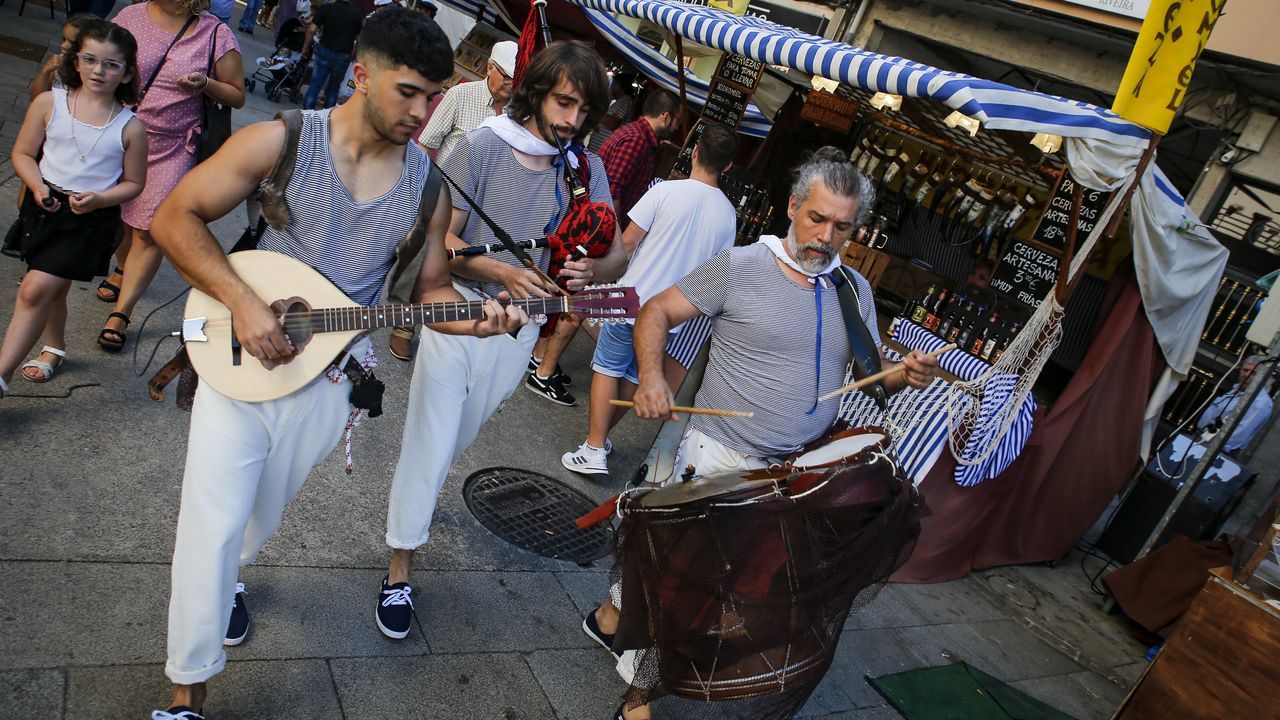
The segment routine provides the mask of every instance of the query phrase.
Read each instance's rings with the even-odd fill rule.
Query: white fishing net
[[[887,412],[883,414],[882,423],[897,442],[919,424],[926,422],[941,412],[948,415],[947,432],[948,445],[959,465],[980,465],[992,457],[1015,422],[1038,377],[1062,340],[1063,308],[1057,301],[1052,288],[1038,308],[996,362],[976,377],[948,384],[939,378],[928,390],[906,388],[892,398]],[[1088,258],[1126,194],[1128,183],[1114,194],[1089,234],[1078,246],[1068,269],[1067,282],[1077,278]],[[842,397],[840,416],[846,418],[862,416],[868,400],[862,393],[852,392]],[[851,374],[846,383],[852,382]]]

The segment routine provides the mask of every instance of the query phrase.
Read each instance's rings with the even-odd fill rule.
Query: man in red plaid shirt
[[[653,90],[646,99],[641,117],[617,129],[604,144],[599,152],[607,173],[618,219],[624,226],[628,223],[627,214],[631,208],[648,189],[654,177],[654,167],[656,151],[659,142],[674,133],[679,102],[675,95],[665,90]]]

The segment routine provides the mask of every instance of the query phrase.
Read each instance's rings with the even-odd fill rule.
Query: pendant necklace
[[[77,122],[81,122],[75,117],[75,110],[80,90],[77,90],[71,98],[71,105],[70,109],[71,119],[70,127],[71,129],[71,137],[76,148],[79,162],[84,163],[87,155],[91,154],[101,138],[109,128],[117,115],[121,106],[116,102],[117,107],[112,110],[105,125],[100,128],[97,135],[94,139],[87,151],[82,151],[75,133],[75,127]],[[88,126],[93,127],[87,123],[83,123]]]

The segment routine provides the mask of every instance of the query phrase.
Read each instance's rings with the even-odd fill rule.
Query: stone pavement
[[[388,385],[386,415],[366,422],[355,434],[355,473],[347,476],[338,452],[314,472],[256,565],[243,571],[253,623],[248,642],[230,650],[228,670],[211,682],[210,718],[475,718],[587,720],[609,717],[623,689],[604,653],[579,631],[580,618],[605,592],[607,561],[587,567],[532,556],[495,539],[470,516],[460,496],[461,480],[481,467],[516,465],[553,475],[599,500],[616,492],[621,480],[587,481],[561,469],[557,458],[584,436],[586,409],[558,407],[519,389],[459,460],[444,489],[430,542],[416,560],[418,624],[405,642],[386,641],[374,626],[371,612],[389,554],[382,540],[389,482],[400,442],[411,368],[383,353],[380,374]],[[188,419],[176,406],[151,403],[138,372],[163,334],[177,328],[182,302],[162,307],[185,287],[166,264],[135,314],[127,352],[108,356],[93,344],[109,307],[93,298],[93,283],[75,283],[70,298],[70,361],[47,386],[15,379],[13,392],[44,397],[9,397],[0,412],[0,719],[142,718],[168,698],[163,669],[169,569]],[[964,660],[1082,719],[1105,718],[1141,670],[1142,645],[1127,637],[1116,621],[1100,614],[1074,555],[1055,567],[1002,568],[936,586],[891,585],[849,621],[833,668],[803,713],[810,718],[877,720],[896,717],[863,677]],[[19,127],[41,48],[55,41],[58,24],[33,2],[19,19],[16,0],[0,8],[0,145],[7,152]],[[637,467],[657,428],[629,417],[614,436],[616,470]],[[0,317],[8,319],[22,265],[0,257]],[[585,395],[590,344],[574,343],[564,365]],[[277,108],[257,93],[236,116],[237,125],[269,117]],[[244,220],[239,211],[213,225],[227,246],[239,235]],[[0,169],[0,198],[12,198],[18,188],[6,158]],[[239,35],[249,60],[268,49],[261,29],[254,38]],[[0,201],[0,224],[7,228],[16,209]],[[167,339],[157,357],[166,359],[176,347]]]

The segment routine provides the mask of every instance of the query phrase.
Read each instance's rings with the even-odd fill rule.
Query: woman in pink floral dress
[[[105,350],[116,351],[124,347],[130,314],[153,278],[163,257],[148,233],[156,210],[186,172],[196,165],[196,144],[199,136],[202,101],[204,95],[233,108],[243,107],[245,99],[243,69],[238,44],[231,30],[208,12],[209,0],[154,0],[125,7],[112,19],[130,31],[138,41],[139,84],[145,85],[176,36],[191,17],[196,18],[168,52],[159,73],[135,111],[146,128],[149,146],[147,183],[141,195],[121,207],[126,233],[116,257],[127,260],[120,291],[98,342]],[[206,75],[211,49],[215,60],[212,77]]]

